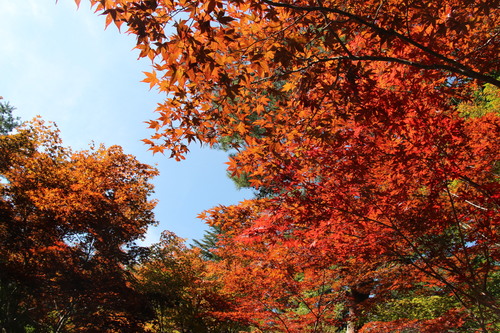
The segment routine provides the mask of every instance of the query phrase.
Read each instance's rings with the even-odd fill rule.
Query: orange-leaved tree
[[[125,154],[120,147],[92,147],[88,150],[74,152],[62,146],[57,129],[38,119],[20,128],[17,133],[0,136],[0,149],[2,156],[0,171],[2,178],[0,203],[2,218],[0,222],[0,280],[2,287],[15,286],[23,292],[18,305],[27,309],[24,327],[16,328],[22,331],[30,326],[37,331],[66,332],[118,330],[136,332],[140,330],[142,300],[130,286],[126,265],[134,259],[134,241],[143,236],[149,225],[155,223],[153,212],[155,202],[148,198],[153,188],[149,180],[158,173],[155,169],[136,160],[133,156]]]
[[[148,142],[153,151],[170,150],[172,158],[182,159],[189,142],[196,141],[212,145],[227,137],[238,153],[230,159],[230,172],[247,175],[252,185],[273,193],[269,197],[232,208],[239,213],[213,211],[209,222],[222,229],[224,237],[219,256],[225,251],[243,272],[250,269],[245,260],[254,260],[277,273],[255,275],[266,286],[280,286],[272,281],[293,277],[282,290],[302,298],[310,309],[303,314],[309,329],[319,331],[319,303],[303,298],[307,290],[320,296],[323,286],[297,282],[323,281],[319,276],[332,276],[332,295],[346,291],[344,324],[351,332],[364,323],[359,321],[361,310],[397,291],[402,292],[419,284],[407,276],[418,277],[427,292],[454,295],[458,305],[425,325],[441,331],[451,324],[465,329],[494,330],[500,311],[493,281],[498,269],[499,180],[498,174],[500,118],[494,109],[474,116],[465,115],[461,106],[470,104],[483,86],[499,87],[499,1],[406,1],[268,0],[184,1],[128,0],[106,1],[90,0],[110,23],[126,24],[129,32],[136,35],[141,57],[152,59],[154,70],[147,74],[145,81],[165,94],[165,102],[158,106],[158,118],[148,123],[157,132]],[[247,288],[242,302],[285,299],[279,295]],[[261,314],[274,316],[282,310],[280,304],[260,307]],[[303,326],[289,326],[285,320],[296,323],[297,310],[288,317],[280,315],[289,331],[304,330]],[[316,272],[318,278],[300,278]],[[445,321],[446,316],[461,320]],[[244,218],[250,206],[251,217]]]

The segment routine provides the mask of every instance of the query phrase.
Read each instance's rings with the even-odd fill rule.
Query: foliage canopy
[[[245,175],[255,189],[265,188],[268,195],[230,207],[217,207],[204,214],[208,222],[221,230],[215,270],[219,271],[226,289],[240,301],[232,316],[249,319],[262,329],[291,332],[321,332],[326,325],[343,326],[351,332],[358,328],[371,332],[413,328],[431,332],[453,329],[490,331],[498,328],[500,309],[494,283],[498,268],[500,119],[495,102],[478,100],[478,96],[498,94],[500,67],[498,56],[499,36],[499,1],[415,1],[259,0],[161,1],[153,0],[89,0],[106,18],[107,24],[126,25],[129,32],[136,35],[140,56],[151,59],[154,69],[143,80],[165,94],[165,101],[157,108],[158,118],[148,123],[157,133],[147,142],[155,152],[169,151],[178,160],[188,151],[187,144],[194,141],[210,145],[227,142],[238,152],[229,161],[229,169],[236,177]],[[377,303],[399,301],[415,290],[426,296],[453,297],[457,301],[434,318],[405,318],[379,323],[362,322]]]

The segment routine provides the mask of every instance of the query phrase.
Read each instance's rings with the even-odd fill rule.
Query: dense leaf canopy
[[[3,181],[0,185],[0,289],[7,292],[1,301],[5,306],[0,323],[0,327],[10,332],[23,332],[30,327],[38,332],[85,332],[118,329],[123,332],[136,332],[144,314],[140,296],[130,288],[125,266],[134,260],[134,241],[143,236],[149,225],[155,223],[152,211],[156,203],[148,198],[153,189],[149,181],[158,172],[153,168],[139,162],[132,156],[123,153],[120,147],[93,147],[89,150],[74,152],[62,146],[57,129],[38,119],[20,128],[13,134],[0,136],[0,153],[2,157],[0,172]],[[20,321],[17,314],[23,314],[25,319]],[[15,307],[19,308],[16,313],[8,312]]]
[[[158,106],[158,118],[148,123],[157,133],[146,141],[154,152],[170,151],[172,158],[183,159],[190,141],[213,145],[224,141],[237,151],[228,164],[234,176],[246,176],[253,188],[265,188],[268,195],[233,206],[215,208],[204,215],[210,224],[222,230],[214,269],[219,271],[227,289],[240,301],[233,317],[251,319],[259,328],[290,332],[321,332],[325,325],[343,325],[351,332],[362,325],[375,304],[396,302],[417,290],[424,295],[456,299],[433,318],[402,318],[379,324],[373,322],[364,326],[365,331],[385,332],[411,326],[430,333],[459,327],[487,331],[497,328],[500,310],[494,282],[498,271],[500,117],[496,106],[479,97],[489,95],[490,102],[498,99],[500,64],[498,53],[500,38],[499,1],[438,1],[272,0],[181,1],[90,0],[97,10],[106,16],[107,24],[126,25],[129,32],[136,35],[140,56],[151,59],[153,68],[144,81],[165,94],[165,101]]]

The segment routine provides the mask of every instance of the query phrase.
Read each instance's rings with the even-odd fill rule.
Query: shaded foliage
[[[9,317],[2,325],[12,325],[15,318],[8,313],[18,312],[24,319],[22,325],[30,325],[38,332],[121,331],[139,332],[147,310],[140,295],[130,288],[125,265],[133,259],[128,249],[146,232],[148,226],[155,223],[152,210],[156,202],[147,199],[153,188],[149,181],[158,172],[153,168],[139,162],[132,156],[124,154],[120,147],[92,147],[88,150],[75,152],[62,146],[57,129],[37,119],[18,130],[16,134],[0,136],[0,150],[4,156],[0,169],[0,174],[6,181],[1,184],[0,211],[0,278],[2,295],[8,299],[3,315]]]

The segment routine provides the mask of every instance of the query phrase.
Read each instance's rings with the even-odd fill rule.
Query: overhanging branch
[[[443,62],[445,64],[439,64],[427,65],[403,59],[388,57],[374,57],[381,61],[389,61],[396,62],[425,69],[435,69],[446,70],[456,74],[474,79],[500,87],[500,81],[491,76],[480,73],[461,63],[435,51],[411,38],[400,33],[392,29],[385,29],[358,16],[343,10],[336,8],[331,8],[323,6],[302,6],[286,3],[276,2],[269,0],[261,0],[269,6],[287,8],[292,9],[297,11],[312,12],[334,13],[343,16],[352,20],[375,31],[380,35],[395,37],[419,49],[425,53]],[[377,60],[371,59],[371,56],[363,56],[353,60]],[[386,60],[381,59],[386,58]]]

